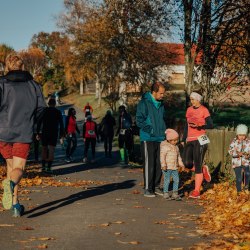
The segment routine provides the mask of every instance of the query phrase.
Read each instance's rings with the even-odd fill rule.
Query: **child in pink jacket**
[[[175,130],[171,129],[167,129],[165,132],[166,136],[166,140],[162,141],[160,145],[160,158],[161,166],[164,177],[164,184],[163,193],[164,191],[163,198],[164,198],[168,200],[172,200],[171,199],[179,201],[182,200],[180,196],[178,194],[179,178],[178,169],[180,166],[183,170],[184,169],[184,165],[181,158],[180,154],[179,149],[176,145],[177,144],[179,140],[179,136],[177,132]],[[173,180],[173,188],[172,197],[169,193],[169,186],[170,182],[172,176]]]

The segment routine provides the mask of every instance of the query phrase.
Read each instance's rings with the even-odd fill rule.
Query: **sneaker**
[[[198,191],[194,190],[190,193],[189,198],[200,199],[200,193]]]
[[[151,192],[147,190],[145,190],[144,195],[146,197],[156,197],[155,193],[153,192]]]
[[[162,196],[163,196],[163,191],[160,187],[156,187],[155,190],[155,194]]]
[[[87,163],[87,158],[85,158],[87,157],[83,158],[83,163]]]
[[[12,208],[13,200],[13,196],[14,186],[15,186],[14,182],[8,179],[4,179],[2,183],[4,191],[3,195],[2,202],[4,208],[9,210],[10,209]]]
[[[171,200],[171,196],[170,196],[169,192],[165,192],[164,194],[163,192],[163,198],[167,200]]]
[[[14,205],[13,204],[12,211],[12,217],[21,217],[24,213],[24,206],[18,203]]]
[[[180,201],[183,199],[179,196],[178,192],[173,192],[172,196],[172,200]]]
[[[71,161],[70,157],[66,157],[65,161],[68,163],[72,162]]]
[[[208,166],[207,165],[203,165],[203,169],[202,167],[204,179],[208,182],[212,181],[211,180],[211,177]]]

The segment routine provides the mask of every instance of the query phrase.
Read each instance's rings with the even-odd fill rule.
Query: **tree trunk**
[[[80,95],[83,95],[83,88],[84,86],[83,79],[80,84]]]

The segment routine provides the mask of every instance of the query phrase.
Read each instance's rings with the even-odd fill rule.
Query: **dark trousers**
[[[200,174],[198,173],[202,173],[202,167],[204,158],[207,148],[207,144],[201,146],[198,140],[194,140],[196,141],[191,141],[186,143],[184,147],[182,158],[183,158],[183,162],[186,168],[192,169],[194,165],[195,169],[195,173]]]
[[[111,155],[112,149],[113,135],[108,136],[104,135],[104,144],[105,154],[106,156],[108,152],[110,156],[110,153]]]
[[[236,184],[237,192],[243,191],[242,190],[242,173],[244,170],[245,180],[245,187],[243,187],[247,190],[248,190],[250,178],[250,171],[249,166],[242,166],[234,168],[235,173],[236,177]]]
[[[144,183],[144,188],[150,192],[154,192],[156,187],[160,187],[160,185],[162,173],[160,162],[160,142],[151,142],[143,141],[145,142],[141,142],[141,153],[143,161]]]
[[[86,138],[84,146],[84,158],[87,157],[88,152],[89,148],[90,144],[91,146],[92,158],[95,158],[95,150],[96,142],[96,138]]]
[[[118,140],[119,147],[120,149],[123,148],[127,150],[128,152],[128,156],[130,161],[133,161],[134,159],[134,155],[133,157],[134,151],[133,153],[134,145],[134,141],[132,131],[129,129],[127,129],[125,135],[121,135],[121,134],[119,135]]]
[[[77,141],[76,134],[69,134],[71,135],[67,135],[67,142],[66,155],[67,157],[71,157],[75,150],[77,146]]]

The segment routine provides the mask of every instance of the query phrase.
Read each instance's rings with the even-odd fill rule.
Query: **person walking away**
[[[163,198],[164,198],[168,200],[174,199],[173,200],[181,201],[183,199],[179,196],[178,192],[179,182],[179,176],[178,169],[179,167],[182,171],[184,168],[184,164],[183,164],[177,144],[179,140],[179,135],[175,130],[171,129],[167,129],[165,132],[166,136],[166,140],[162,141],[160,145],[160,156],[161,168],[163,173],[164,179]],[[173,188],[172,197],[170,194],[169,189],[169,185],[172,177],[173,179]]]
[[[93,111],[92,105],[91,107],[88,101],[87,103],[83,109],[83,111],[85,115],[85,119],[88,119],[86,118],[90,115],[92,115]]]
[[[112,144],[114,136],[114,128],[116,124],[115,118],[112,116],[112,112],[109,110],[107,110],[106,114],[102,120],[99,128],[102,132],[104,143],[105,157],[112,157]]]
[[[83,162],[86,163],[87,163],[87,158],[89,146],[91,145],[91,149],[92,155],[91,163],[94,163],[95,161],[95,154],[96,140],[99,141],[97,126],[96,122],[93,121],[91,115],[90,115],[87,117],[87,121],[84,123],[83,128],[84,149],[84,155]]]
[[[162,174],[160,160],[160,143],[165,140],[165,135],[166,125],[164,120],[165,118],[165,109],[163,103],[163,99],[165,91],[165,87],[161,82],[157,82],[151,85],[151,92],[144,93],[142,97],[137,106],[136,117],[136,123],[140,130],[140,134],[141,150],[143,162],[144,184],[145,189],[144,194],[145,197],[155,197],[155,194],[164,195],[160,187],[160,183]]]
[[[18,196],[18,185],[22,178],[25,170],[26,161],[28,156],[36,122],[41,118],[43,111],[46,106],[46,103],[40,87],[33,79],[32,75],[27,71],[24,70],[24,64],[21,56],[16,53],[10,53],[6,59],[6,69],[7,74],[0,78],[0,153],[5,158],[7,165],[7,177],[2,183],[4,191],[2,201],[3,207],[7,210],[12,209],[13,217],[21,217],[24,211],[24,206],[19,203]]]
[[[54,98],[50,98],[49,103],[48,101],[48,106],[45,110],[42,118],[38,124],[37,129],[37,134],[38,134],[37,138],[39,141],[40,137],[39,135],[41,132],[42,150],[42,171],[51,172],[49,173],[53,172],[51,170],[52,164],[54,160],[54,153],[57,142],[58,136],[59,134],[61,139],[62,138],[64,137],[64,129],[63,120],[61,112],[56,107],[56,101]],[[42,130],[40,131],[41,126]]]
[[[132,120],[130,115],[127,111],[125,106],[124,105],[120,105],[122,106],[119,106],[119,115],[118,128],[116,134],[118,137],[119,150],[120,152],[121,164],[127,164],[129,160],[131,160],[132,147],[134,146],[132,144],[133,140],[133,136],[131,126],[132,128]]]
[[[247,137],[248,133],[248,127],[244,124],[239,124],[236,129],[236,136],[231,143],[229,147],[229,153],[232,157],[232,167],[235,173],[236,179],[236,186],[237,192],[239,195],[242,190],[242,174],[244,171],[244,185],[243,190],[247,191],[249,189],[250,173],[250,168],[249,170],[250,162],[250,139]]]
[[[208,146],[209,140],[206,134],[206,129],[213,129],[213,122],[211,118],[210,114],[207,108],[201,104],[202,96],[199,92],[195,91],[190,94],[191,106],[187,109],[186,114],[186,123],[184,128],[184,132],[182,142],[184,144],[183,155],[183,161],[186,168],[191,169],[191,171],[195,172],[195,186],[194,190],[190,193],[189,198],[200,199],[200,191],[203,180],[203,177],[207,182],[211,182],[211,177],[208,166],[203,164],[204,157]]]
[[[76,118],[76,110],[73,108],[69,108],[67,117],[66,118],[65,132],[67,143],[66,153],[66,157],[65,161],[68,163],[72,162],[73,160],[72,156],[77,146],[77,140],[76,133],[77,131],[79,135],[80,133],[80,131],[77,125]]]

